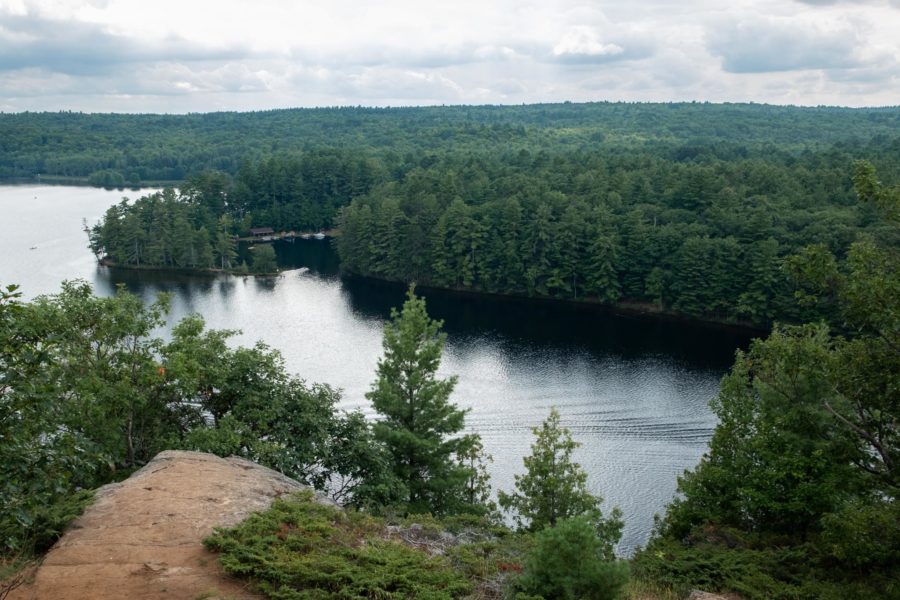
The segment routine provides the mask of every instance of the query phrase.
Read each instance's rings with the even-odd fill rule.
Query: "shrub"
[[[519,595],[543,597],[548,600],[555,599],[572,600],[576,599],[609,600],[619,597],[622,589],[628,580],[629,574],[627,563],[608,560],[604,540],[598,537],[594,523],[587,517],[576,517],[561,521],[554,527],[545,529],[536,535],[535,546],[527,558],[522,576],[513,585]]]
[[[731,548],[715,543],[699,543],[690,545],[660,537],[635,556],[632,562],[634,576],[642,581],[671,589],[683,595],[695,588],[718,592],[733,592],[748,600],[872,600],[898,597],[899,592],[896,575],[889,569],[881,571],[849,572],[823,557],[820,544],[807,544],[791,546],[778,546],[770,540],[760,540],[757,547],[739,547]]]
[[[254,514],[233,529],[219,529],[205,541],[207,546],[220,552],[220,561],[228,573],[250,579],[268,597],[281,600],[329,598],[416,598],[437,600],[461,597],[469,593],[472,587],[463,576],[452,569],[445,558],[435,557],[397,542],[385,539],[383,523],[359,512],[346,512],[314,501],[309,492],[291,498],[276,501],[267,512]]]

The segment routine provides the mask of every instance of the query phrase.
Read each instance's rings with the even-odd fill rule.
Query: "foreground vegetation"
[[[411,515],[403,519],[385,519],[354,511],[344,511],[318,502],[308,493],[276,501],[270,510],[254,515],[232,529],[219,530],[204,542],[218,553],[227,573],[250,580],[257,589],[273,599],[348,598],[425,598],[433,599],[468,598],[580,598],[611,599],[618,596],[629,577],[626,563],[614,561],[590,522],[575,517],[536,535],[514,531],[484,518],[447,518],[439,520],[429,515]]]
[[[735,592],[748,599],[881,598],[900,597],[898,495],[900,336],[900,257],[896,246],[863,236],[841,260],[822,246],[810,246],[785,263],[799,283],[798,300],[832,316],[832,321],[781,327],[740,355],[712,405],[720,421],[701,465],[680,480],[678,493],[649,543],[630,563],[634,581],[626,588],[626,569],[611,553],[622,527],[618,511],[600,512],[600,500],[585,493],[585,473],[571,461],[572,440],[554,412],[539,429],[514,490],[502,491],[498,499],[518,528],[512,532],[498,523],[483,465],[487,459],[476,436],[461,436],[465,415],[449,399],[456,380],[436,378],[444,337],[413,291],[385,328],[384,354],[368,397],[383,418],[373,426],[358,413],[336,412],[337,392],[324,385],[309,385],[286,374],[280,354],[260,343],[252,348],[230,348],[228,331],[207,331],[199,315],[182,320],[167,341],[152,336],[168,308],[165,295],[148,307],[122,289],[114,298],[95,298],[85,283],[66,283],[61,293],[23,304],[12,287],[0,297],[0,445],[4,509],[0,515],[0,540],[7,565],[46,549],[90,497],[90,488],[125,475],[164,448],[187,448],[250,458],[310,484],[352,509],[342,514],[302,499],[211,540],[233,572],[250,577],[274,597],[314,597],[318,594],[379,595],[454,597],[470,594],[555,598],[613,597],[654,589],[676,598],[694,588]],[[385,534],[396,515],[435,514],[435,529],[469,526],[473,537],[440,557],[428,557]],[[890,229],[900,228],[900,189],[879,183],[870,164],[857,165],[855,189]],[[338,575],[323,582],[313,576],[326,566]],[[379,576],[379,564],[398,576]]]
[[[606,519],[600,510],[600,500],[586,493],[586,474],[570,457],[574,443],[554,412],[540,431],[509,504],[522,527],[524,548],[533,543],[537,558],[519,553],[513,567],[487,566],[496,530],[506,537],[514,534],[498,524],[478,435],[461,435],[465,413],[448,400],[457,380],[436,378],[445,337],[411,288],[406,302],[385,327],[384,354],[369,396],[382,419],[371,425],[358,413],[336,412],[337,393],[323,385],[309,385],[286,374],[279,354],[260,343],[252,348],[229,348],[226,343],[233,331],[207,331],[200,316],[187,317],[175,326],[168,343],[151,336],[167,309],[167,296],[147,307],[122,288],[114,298],[95,298],[86,283],[64,283],[62,293],[22,304],[13,286],[4,291],[0,305],[3,374],[0,472],[5,502],[0,524],[3,557],[22,562],[46,549],[91,497],[86,490],[127,474],[163,449],[174,447],[247,457],[305,482],[357,512],[346,513],[302,498],[293,504],[277,503],[272,511],[210,541],[224,551],[224,564],[235,573],[252,577],[271,597],[410,597],[457,597],[469,591],[476,569],[482,578],[510,569],[524,573],[509,584],[525,593],[554,594],[597,587],[595,598],[612,598],[627,580],[627,569],[612,554],[622,528],[616,510]],[[373,514],[405,515],[420,512],[485,528],[479,546],[461,546],[458,555],[471,563],[472,573],[462,575],[443,562],[391,541],[378,541],[384,527]],[[545,570],[550,556],[560,556],[561,545],[581,557],[582,572],[561,577]]]

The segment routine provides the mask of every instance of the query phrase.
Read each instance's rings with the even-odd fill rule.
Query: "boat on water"
[[[299,236],[303,239],[305,239],[307,240],[311,238],[311,234],[307,233],[303,233]]]
[[[319,232],[315,234],[314,233],[314,238],[318,240],[322,240],[326,237],[324,233],[323,232]]]

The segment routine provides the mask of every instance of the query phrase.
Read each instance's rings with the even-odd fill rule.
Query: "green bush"
[[[105,169],[92,172],[88,178],[88,182],[91,186],[98,187],[103,187],[108,189],[119,188],[123,188],[125,184],[125,178],[120,171],[109,169]]]
[[[22,494],[13,510],[5,511],[0,518],[0,555],[29,557],[44,552],[50,548],[62,534],[66,526],[80,515],[93,498],[93,491],[83,490],[74,493],[30,496],[26,493]]]
[[[267,512],[254,514],[233,529],[219,529],[204,542],[208,547],[220,552],[220,560],[227,573],[250,579],[259,590],[271,598],[282,600],[332,598],[399,598],[444,599],[463,597],[471,591],[471,584],[443,558],[429,556],[424,552],[385,538],[383,524],[373,517],[356,512],[346,512],[314,501],[309,492],[291,498],[276,501]]]
[[[541,597],[549,600],[554,599],[573,600],[577,599],[610,600],[618,598],[629,577],[628,565],[621,561],[610,561],[607,557],[604,540],[598,537],[594,524],[584,516],[561,521],[554,527],[545,529],[536,535],[534,550],[528,555],[522,575],[513,585],[520,597]]]
[[[822,553],[821,544],[815,543],[791,546],[779,546],[773,543],[760,543],[758,547],[729,547],[713,543],[700,543],[689,545],[666,538],[658,538],[633,558],[632,567],[635,578],[674,590],[684,596],[694,588],[717,592],[733,592],[748,600],[871,600],[900,597],[899,579],[889,570],[846,571]]]
[[[881,500],[867,504],[860,501],[848,503],[837,512],[824,517],[822,538],[824,549],[836,559],[854,568],[860,569],[887,568],[900,564],[900,502]]]

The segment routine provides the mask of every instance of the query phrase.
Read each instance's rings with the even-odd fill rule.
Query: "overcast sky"
[[[0,111],[61,110],[174,113],[221,110],[243,110],[299,106],[464,104],[610,100],[649,101],[697,100],[864,106],[900,105],[900,0],[638,0],[616,2],[569,0],[314,0],[0,0]]]

